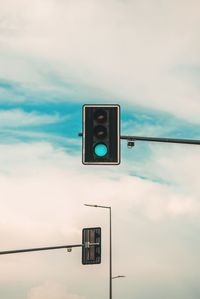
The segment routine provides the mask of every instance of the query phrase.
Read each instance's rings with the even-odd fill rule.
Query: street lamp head
[[[110,209],[111,211],[111,206],[104,206],[98,205],[94,204],[96,205],[88,204],[84,204],[85,206],[99,208],[103,208]]]
[[[112,277],[112,279],[121,278],[127,277],[123,275],[119,275],[117,276]]]

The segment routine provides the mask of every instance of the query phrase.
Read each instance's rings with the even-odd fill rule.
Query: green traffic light
[[[99,157],[103,157],[107,154],[108,150],[108,149],[106,145],[102,143],[98,143],[100,144],[95,145],[94,149],[95,155]]]

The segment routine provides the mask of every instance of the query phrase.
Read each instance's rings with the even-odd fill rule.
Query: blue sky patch
[[[100,103],[98,99],[91,100],[86,97],[84,100],[78,102],[72,98],[58,98],[56,101],[53,94],[43,91],[45,95],[45,99],[42,98],[39,100],[37,92],[32,94],[32,90],[25,89],[21,86],[12,82],[1,80],[0,87],[6,91],[26,97],[26,100],[19,102],[14,100],[9,102],[4,101],[0,103],[0,114],[1,130],[0,128],[1,143],[32,142],[45,141],[62,148],[75,152],[80,153],[81,149],[81,139],[77,134],[82,131],[82,105],[86,103]],[[190,123],[181,119],[178,119],[168,113],[164,113],[157,111],[121,103],[121,135],[147,136],[179,138],[199,138],[200,125]],[[132,151],[125,150],[126,146],[126,142],[122,140],[122,150],[124,158],[130,159],[130,155],[133,160],[144,162],[151,154],[151,150],[148,143],[144,142],[136,143],[133,155]],[[6,120],[2,118],[5,112],[13,113],[12,125],[8,117],[8,127],[5,126]],[[21,124],[17,124],[14,113],[22,114]],[[110,103],[115,103],[114,99],[110,99]],[[33,122],[29,121],[32,116]],[[39,121],[37,124],[37,117]],[[48,101],[44,100],[48,98]]]

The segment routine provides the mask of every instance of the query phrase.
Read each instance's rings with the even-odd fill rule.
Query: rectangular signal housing
[[[83,164],[88,165],[120,165],[120,106],[117,104],[88,104],[83,106],[83,122],[82,129],[83,133],[82,156],[82,160]]]
[[[101,228],[99,227],[95,227],[93,228],[84,228],[82,231],[82,244],[86,246],[83,246],[82,248],[82,263],[83,265],[100,264],[101,262]],[[94,245],[89,245],[91,244],[96,244]]]

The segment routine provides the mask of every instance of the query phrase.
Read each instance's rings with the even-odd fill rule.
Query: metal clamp
[[[127,141],[127,146],[130,150],[131,149],[135,146],[135,142],[133,141]]]

